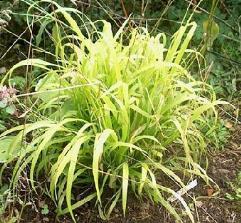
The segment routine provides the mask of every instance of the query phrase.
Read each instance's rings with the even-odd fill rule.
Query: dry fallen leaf
[[[207,196],[210,197],[213,195],[214,191],[214,189],[212,188],[208,188],[206,189],[207,193]]]

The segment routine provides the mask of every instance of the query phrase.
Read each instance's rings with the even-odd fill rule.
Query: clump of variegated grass
[[[198,127],[200,123],[206,122],[206,116],[217,116],[215,105],[222,103],[216,99],[211,87],[202,82],[194,80],[184,66],[186,52],[190,53],[187,47],[196,29],[196,25],[193,21],[183,25],[173,36],[170,46],[166,46],[166,36],[162,33],[152,37],[145,28],[138,28],[129,30],[131,36],[127,42],[124,30],[126,21],[116,34],[112,32],[110,23],[103,21],[93,23],[89,21],[93,31],[89,34],[87,28],[84,35],[71,14],[78,18],[79,11],[61,7],[52,1],[56,8],[54,12],[46,15],[46,22],[43,26],[53,22],[52,38],[55,45],[56,64],[38,59],[28,59],[17,64],[11,69],[2,83],[19,67],[29,65],[41,68],[44,72],[38,82],[34,96],[37,100],[37,112],[44,118],[10,129],[0,135],[1,142],[11,137],[11,142],[7,149],[9,157],[4,166],[16,161],[13,171],[12,183],[11,187],[16,187],[19,177],[27,166],[31,166],[29,176],[34,189],[34,181],[39,175],[44,173],[50,180],[49,188],[52,199],[57,202],[57,211],[59,215],[70,213],[74,220],[73,210],[91,200],[95,199],[102,218],[108,218],[119,200],[121,199],[124,215],[126,211],[127,195],[131,191],[139,198],[145,197],[164,206],[176,219],[181,221],[181,217],[172,205],[166,198],[171,195],[176,197],[183,206],[191,221],[194,222],[192,214],[184,199],[172,189],[157,181],[157,176],[163,174],[170,178],[181,187],[185,185],[176,172],[180,172],[191,177],[195,175],[208,180],[205,172],[198,164],[198,157],[205,149],[206,143]],[[87,185],[94,185],[95,191],[85,195],[82,200],[75,200],[73,192],[73,186],[77,189]],[[103,194],[110,189],[114,195],[105,207]],[[61,15],[65,18],[61,23],[56,19],[56,15]],[[96,30],[96,24],[102,24],[102,31]],[[169,151],[171,147],[175,148],[175,153]],[[64,32],[67,23],[68,31]]]

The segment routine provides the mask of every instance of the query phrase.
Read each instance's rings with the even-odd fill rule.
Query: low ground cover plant
[[[110,23],[102,21],[84,23],[81,30],[80,25],[84,16],[75,9],[61,7],[52,1],[56,9],[51,13],[47,13],[42,19],[42,28],[38,38],[50,22],[54,25],[51,36],[55,49],[54,59],[47,61],[34,58],[25,60],[15,65],[2,80],[2,86],[16,69],[22,66],[33,66],[42,69],[42,74],[38,77],[35,90],[30,96],[34,102],[34,112],[30,113],[27,123],[8,130],[0,135],[0,141],[4,146],[6,158],[3,163],[2,172],[9,165],[15,164],[12,173],[11,188],[16,188],[19,178],[25,169],[29,167],[28,173],[33,189],[39,176],[45,176],[49,179],[47,185],[51,198],[56,202],[57,212],[60,216],[69,212],[74,220],[73,211],[88,201],[95,200],[102,219],[108,218],[117,203],[121,200],[124,216],[126,212],[128,193],[132,192],[139,199],[147,198],[164,206],[176,219],[181,221],[180,215],[167,198],[172,195],[181,203],[190,219],[194,223],[192,213],[184,199],[171,188],[161,181],[164,177],[172,179],[178,187],[184,187],[186,182],[180,176],[184,175],[190,179],[194,176],[200,177],[208,182],[210,180],[199,164],[200,158],[205,151],[206,143],[201,126],[211,132],[213,126],[206,122],[210,116],[217,118],[215,106],[224,102],[217,100],[211,87],[203,82],[194,80],[187,69],[189,55],[194,52],[187,47],[196,29],[196,24],[189,21],[181,26],[172,38],[170,46],[166,46],[166,36],[162,33],[152,37],[146,28],[130,28],[127,20],[115,35],[112,31]],[[106,203],[105,196],[111,192],[111,198]],[[82,194],[81,199],[76,199],[76,194]],[[42,11],[40,6],[32,6]]]
[[[241,199],[241,172],[239,172],[237,177],[236,182],[235,181],[233,185],[233,183],[230,183],[232,188],[234,192],[232,194],[228,193],[226,194],[227,198],[233,201],[239,201],[240,203]]]

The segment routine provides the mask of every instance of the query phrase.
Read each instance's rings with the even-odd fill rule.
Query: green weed
[[[228,193],[227,192],[226,197],[229,199],[233,201],[241,201],[241,172],[239,172],[237,179],[234,185],[232,182],[231,186],[234,192],[235,193],[230,194],[232,193]]]

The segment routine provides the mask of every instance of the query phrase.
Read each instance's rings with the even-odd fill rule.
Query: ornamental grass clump
[[[222,103],[216,99],[212,89],[204,83],[193,79],[184,65],[186,56],[192,51],[187,48],[196,28],[196,24],[192,21],[182,26],[174,35],[168,47],[166,43],[166,37],[163,33],[153,36],[144,28],[134,28],[126,30],[127,20],[115,35],[112,31],[111,24],[105,21],[89,22],[88,27],[83,31],[79,28],[79,24],[76,18],[82,18],[77,10],[61,7],[53,2],[56,8],[55,12],[46,14],[44,26],[52,22],[53,26],[51,37],[55,46],[56,63],[44,61],[40,59],[28,59],[17,64],[11,69],[2,83],[19,67],[29,65],[40,68],[42,73],[32,95],[36,110],[40,115],[27,123],[13,128],[0,135],[0,141],[9,140],[10,134],[12,141],[8,148],[8,158],[3,168],[11,163],[15,163],[12,175],[11,187],[15,188],[24,169],[29,166],[29,176],[33,189],[38,176],[45,175],[49,180],[48,188],[52,199],[56,202],[57,212],[60,216],[69,212],[74,220],[74,210],[89,201],[94,200],[102,218],[108,218],[117,203],[121,200],[124,216],[126,212],[128,194],[133,193],[138,199],[147,198],[164,206],[176,219],[181,221],[181,217],[167,198],[172,195],[181,203],[190,219],[194,223],[193,216],[188,206],[182,197],[160,180],[165,176],[171,179],[180,187],[184,187],[184,183],[179,176],[184,175],[191,178],[195,175],[208,181],[206,173],[198,164],[200,156],[205,150],[206,144],[199,127],[201,123],[205,123],[208,116],[216,116],[215,105]],[[104,198],[111,193],[113,195],[107,202]],[[83,194],[78,201],[76,194]],[[57,16],[63,20],[58,21]],[[97,24],[102,30],[97,29]],[[91,189],[86,191],[86,187]]]

